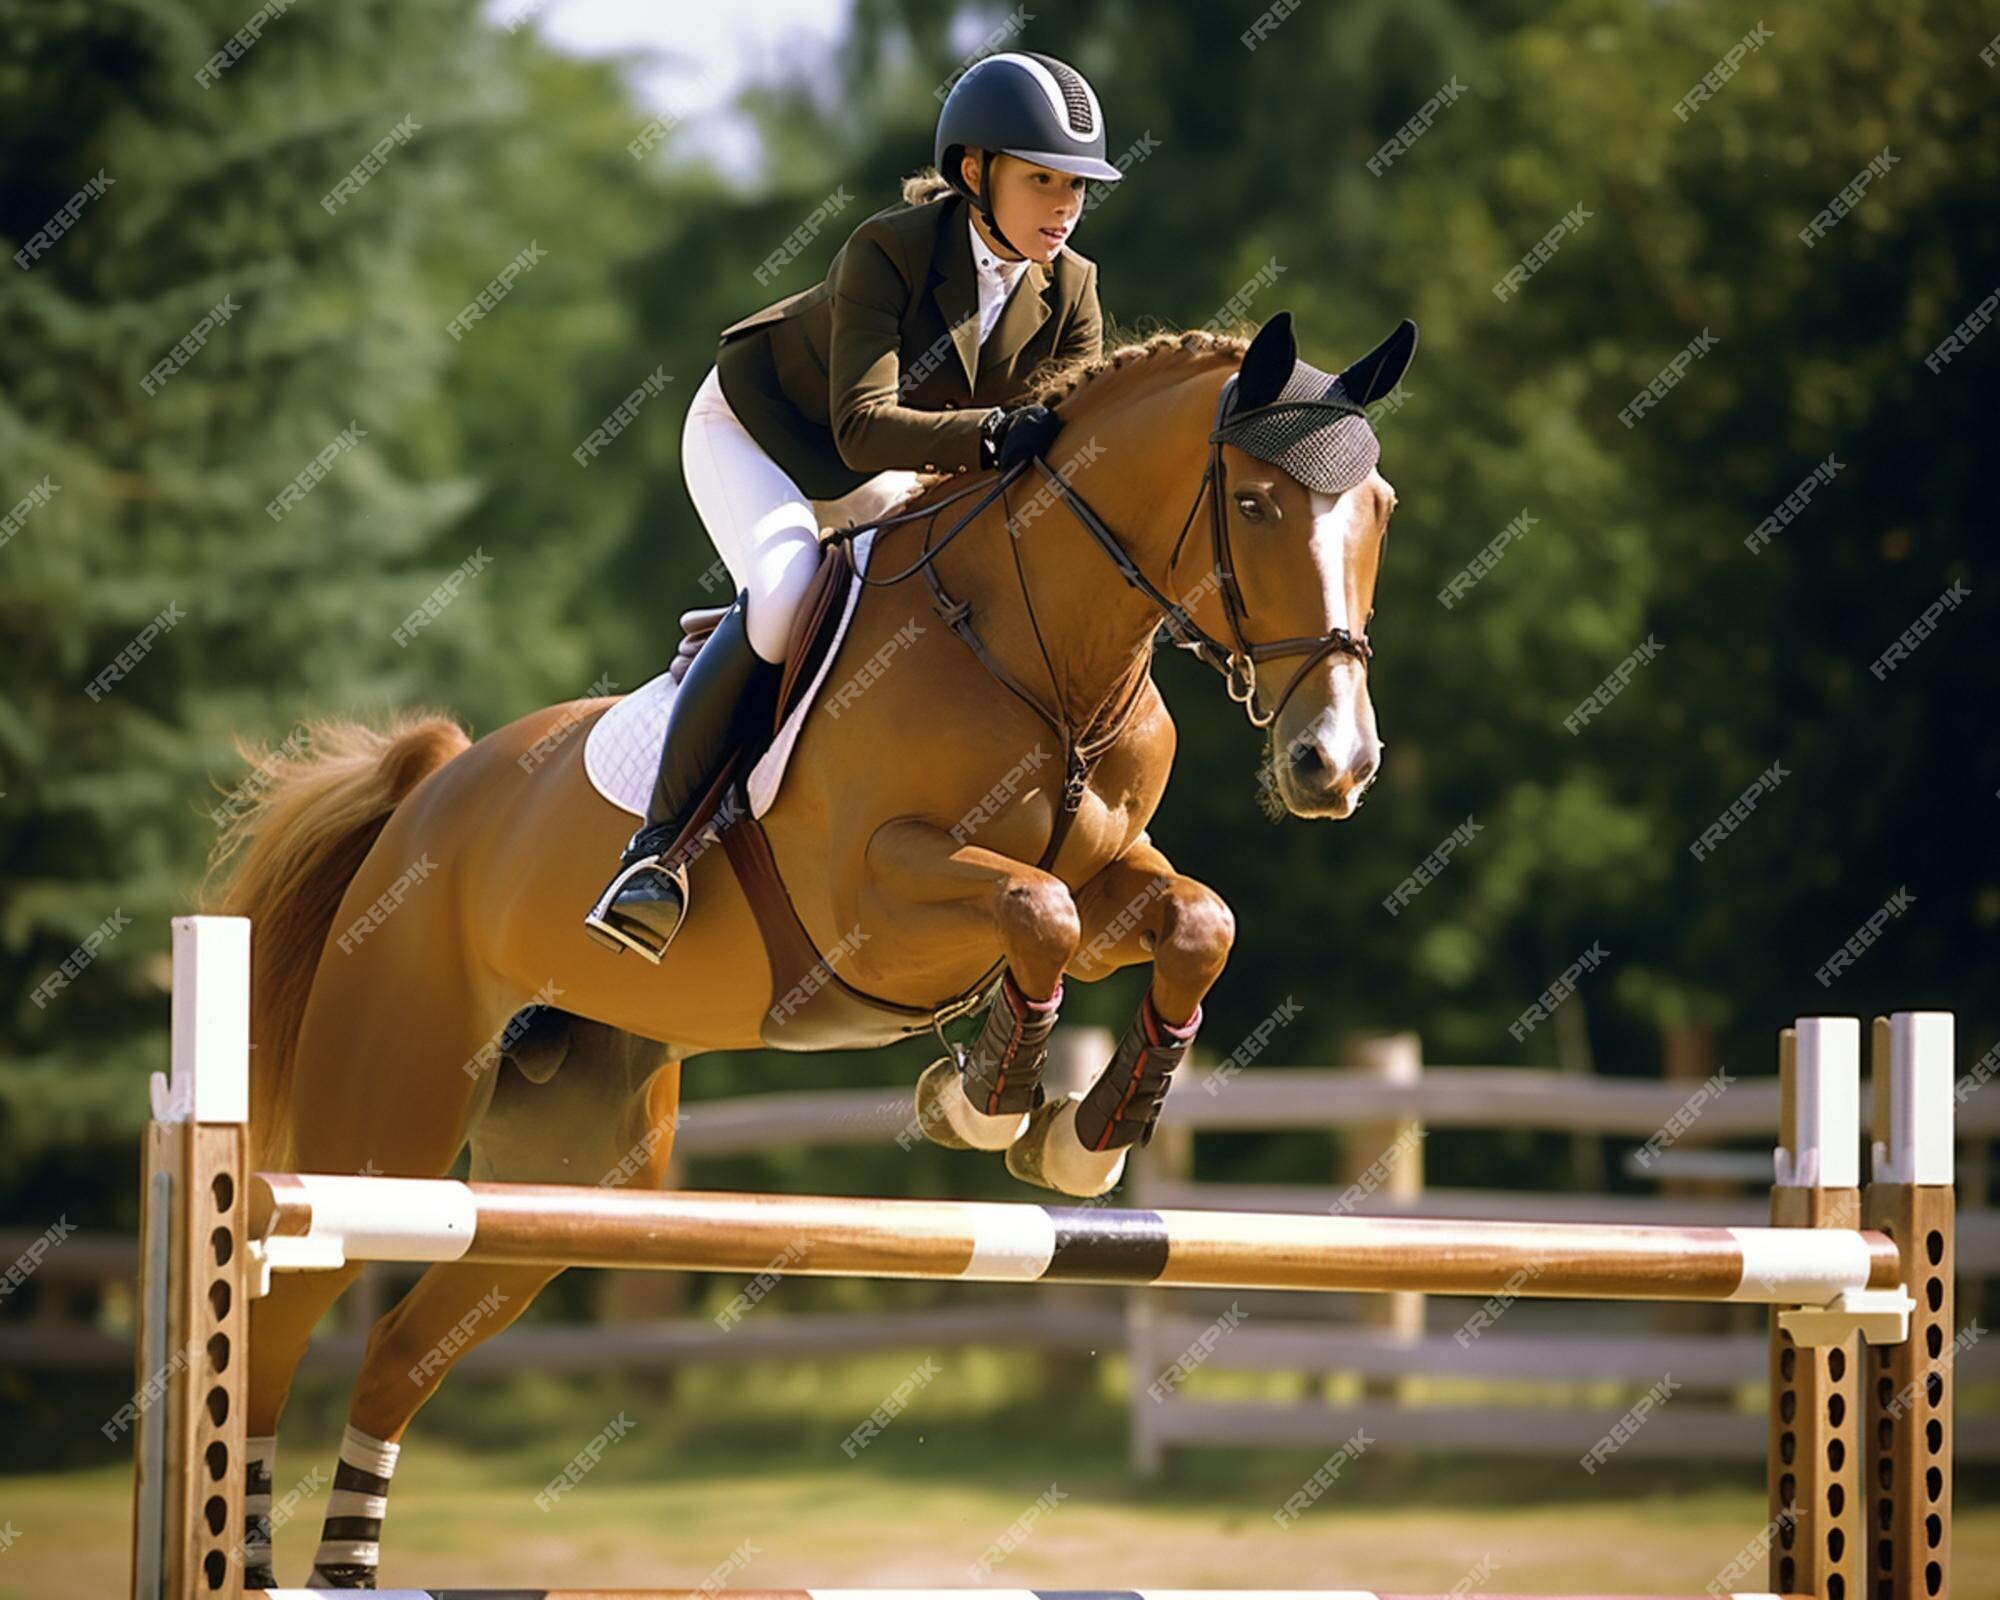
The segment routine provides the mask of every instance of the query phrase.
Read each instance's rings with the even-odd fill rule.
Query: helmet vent
[[[1066,64],[1054,58],[1037,53],[1032,53],[1054,78],[1064,98],[1069,128],[1072,134],[1080,138],[1088,137],[1095,133],[1090,92],[1082,77]]]

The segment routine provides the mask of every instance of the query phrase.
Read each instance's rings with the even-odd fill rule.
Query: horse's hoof
[[[1007,1149],[1006,1166],[1011,1174],[1022,1181],[1078,1197],[1094,1197],[1108,1192],[1121,1178],[1130,1147],[1100,1152],[1086,1149],[1074,1128],[1080,1096],[1046,1102],[1031,1114],[1027,1130]]]
[[[997,1151],[1011,1148],[1028,1121],[1028,1113],[987,1114],[977,1111],[964,1093],[962,1073],[955,1058],[946,1055],[933,1062],[920,1076],[915,1095],[920,1130],[928,1140],[949,1149]]]

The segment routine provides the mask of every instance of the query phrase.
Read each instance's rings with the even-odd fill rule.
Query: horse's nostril
[[[1296,777],[1303,783],[1316,788],[1322,786],[1329,780],[1331,773],[1330,763],[1316,743],[1303,743],[1291,752],[1291,763]]]
[[[1376,759],[1370,758],[1357,768],[1354,777],[1354,787],[1358,790],[1370,783],[1377,772],[1379,764]]]

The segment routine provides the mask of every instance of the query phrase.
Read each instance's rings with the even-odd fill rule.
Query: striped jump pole
[[[1768,1304],[1772,1316],[1770,1522],[1708,1591],[1749,1600],[1949,1600],[1954,1234],[1952,1177],[1953,1021],[1948,1013],[1900,1013],[1873,1023],[1875,1111],[1872,1181],[1858,1187],[1860,1029],[1853,1019],[1804,1019],[1781,1037],[1781,1120],[1770,1228],[1634,1227],[694,1193],[248,1172],[246,1151],[250,928],[241,918],[175,920],[172,1078],[155,1074],[143,1180],[137,1392],[106,1431],[130,1427],[135,1449],[133,1600],[297,1600],[334,1591],[242,1588],[246,1306],[276,1271],[330,1269],[348,1261],[455,1261],[868,1277]],[[449,1589],[374,1591],[386,1600],[989,1600],[1419,1600],[1358,1590],[791,1590]]]
[[[1902,1270],[1896,1245],[1885,1233],[1840,1230],[1531,1223],[1080,1207],[994,1202],[897,1200],[462,1182],[457,1180],[258,1173],[251,1188],[251,1253],[264,1270],[334,1268],[350,1261],[441,1261],[992,1282],[1042,1281],[1235,1289],[1446,1294],[1818,1306],[1855,1291],[1896,1289]]]
[[[1485,1592],[1430,1595],[1351,1590],[1043,1589],[979,1587],[961,1588],[721,1590],[707,1589],[443,1589],[370,1591],[376,1600],[1550,1600],[1546,1596],[1510,1595]],[[1614,1600],[1811,1600],[1810,1596],[1736,1592],[1722,1595],[1682,1596],[1619,1595]],[[322,1600],[355,1592],[346,1590],[275,1589],[246,1591],[242,1600]],[[1577,1597],[1563,1600],[1613,1600],[1609,1597]]]

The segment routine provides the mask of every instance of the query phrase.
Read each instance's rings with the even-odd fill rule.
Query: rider
[[[825,280],[724,329],[716,362],[691,399],[680,455],[690,495],[740,591],[675,688],[652,799],[614,878],[584,921],[599,941],[659,961],[685,915],[689,892],[685,861],[665,855],[730,752],[771,721],[792,622],[819,566],[822,526],[869,524],[908,493],[921,473],[1007,467],[1045,450],[1061,424],[1045,406],[1021,401],[1038,366],[1102,354],[1095,265],[1065,246],[1084,209],[1085,180],[1115,181],[1096,95],[1075,69],[1045,54],[1009,51],[984,57],[962,75],[944,103],[934,138],[935,171],[905,181],[903,201],[864,220],[834,258]]]

